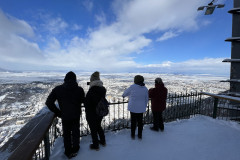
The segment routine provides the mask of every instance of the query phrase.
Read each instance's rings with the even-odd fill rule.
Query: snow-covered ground
[[[46,99],[52,89],[56,86],[63,83],[65,72],[21,72],[17,73],[13,72],[0,72],[0,147],[25,124],[40,110],[45,106]],[[145,79],[146,87],[150,88],[154,86],[154,79],[157,77],[161,77],[168,89],[169,93],[180,93],[200,91],[215,93],[223,92],[229,89],[229,83],[221,83],[218,81],[228,79],[228,76],[200,75],[192,75],[170,74],[146,73],[101,73],[100,77],[107,89],[107,98],[110,102],[114,99],[120,98],[124,90],[132,84],[135,75],[139,74],[143,75]],[[86,73],[76,72],[79,86],[82,86],[86,93],[88,90],[87,82],[89,81],[91,73]]]
[[[91,136],[82,137],[80,141],[80,149],[77,156],[71,159],[79,160],[77,159],[86,160],[124,160],[161,160],[159,159],[168,160],[240,160],[240,154],[239,150],[240,146],[240,124],[234,122],[221,120],[217,120],[204,116],[197,116],[190,119],[166,123],[164,132],[157,132],[151,131],[149,125],[144,125],[143,137],[142,141],[137,139],[133,140],[130,137],[130,130],[127,129],[116,132],[106,132],[107,146],[105,147],[100,147],[100,151],[90,150],[89,145],[91,142]],[[55,144],[55,147],[51,156],[51,160],[62,160],[67,159],[64,153],[64,148],[62,138],[58,138]]]

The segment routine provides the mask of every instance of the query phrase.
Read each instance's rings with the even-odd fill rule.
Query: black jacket
[[[96,111],[96,107],[98,103],[103,96],[104,98],[106,94],[106,90],[105,87],[101,86],[94,86],[90,88],[86,96],[85,102],[85,106],[86,118],[96,117],[97,116]]]
[[[46,103],[47,107],[59,117],[60,117],[64,120],[69,120],[78,119],[80,118],[81,110],[81,105],[84,101],[85,94],[83,89],[81,88],[83,87],[79,87],[76,81],[66,81],[65,83],[54,88],[48,97],[46,101]],[[56,107],[55,102],[57,99],[59,106],[60,110]]]

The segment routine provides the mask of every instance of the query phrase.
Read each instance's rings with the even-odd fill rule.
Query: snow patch
[[[205,160],[209,159],[224,160],[240,160],[240,154],[239,150],[240,144],[240,126],[238,123],[229,121],[214,119],[204,116],[198,116],[185,120],[181,120],[165,124],[165,132],[157,132],[151,131],[149,125],[144,126],[142,141],[137,139],[133,140],[130,137],[130,128],[115,132],[107,132],[106,134],[107,147],[100,147],[100,151],[89,150],[89,145],[91,142],[91,135],[80,138],[80,145],[81,147],[78,153],[78,156],[72,159],[82,159],[93,160],[97,159],[112,160],[120,160],[125,159],[129,160],[146,159],[154,159],[177,160],[181,159],[188,160]],[[50,159],[55,160],[55,159],[62,160],[67,159],[64,153],[63,138],[58,138],[55,144],[55,146]]]
[[[0,103],[4,98],[8,95],[2,95],[4,96],[0,96]]]

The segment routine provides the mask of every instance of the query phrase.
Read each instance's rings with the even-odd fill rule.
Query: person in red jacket
[[[149,98],[151,98],[151,105],[153,116],[153,127],[149,128],[154,131],[159,131],[159,127],[161,131],[164,131],[164,126],[163,122],[162,113],[166,108],[166,104],[167,94],[168,91],[166,87],[165,87],[163,82],[161,78],[156,78],[155,81],[155,88],[153,88],[149,89]]]

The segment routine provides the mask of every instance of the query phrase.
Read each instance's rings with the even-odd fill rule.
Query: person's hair
[[[161,78],[156,78],[155,81],[156,84],[162,84],[163,82]]]
[[[136,75],[134,78],[134,83],[136,84],[140,84],[144,82],[144,77],[140,75]]]

